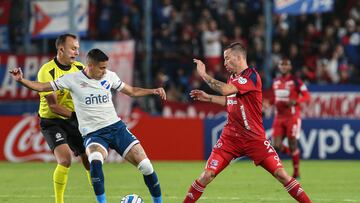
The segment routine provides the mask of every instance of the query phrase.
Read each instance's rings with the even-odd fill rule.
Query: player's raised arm
[[[23,79],[23,74],[21,68],[17,68],[10,71],[9,71],[14,79],[21,84],[28,88],[36,91],[41,92],[53,91],[53,89],[50,83],[51,82],[43,83],[38,82],[34,81],[31,81],[24,78]]]
[[[131,97],[138,97],[150,95],[159,95],[162,99],[166,100],[166,95],[165,91],[162,87],[154,89],[149,89],[137,87],[133,87],[129,85],[125,84],[125,85],[120,91],[125,94]]]
[[[190,92],[190,97],[195,100],[201,101],[214,103],[219,104],[225,106],[226,104],[226,97],[224,96],[210,95],[201,90],[195,89]]]
[[[212,77],[206,73],[206,69],[205,65],[202,61],[197,59],[193,59],[194,63],[198,64],[197,65],[197,71],[204,81],[208,84],[210,88],[220,93],[220,94],[225,96],[237,93],[238,91],[236,87],[234,85],[225,83],[217,80]]]

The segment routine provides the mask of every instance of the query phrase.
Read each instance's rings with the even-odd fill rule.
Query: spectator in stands
[[[218,28],[217,23],[215,20],[211,20],[208,24],[208,29],[205,30],[202,36],[202,41],[203,45],[205,62],[207,66],[209,69],[209,71],[214,72],[217,65],[222,64],[222,45],[221,43],[222,33]]]
[[[98,23],[97,25],[99,34],[96,36],[100,39],[105,40],[110,40],[111,36],[110,36],[112,24],[113,16],[114,12],[113,8],[113,1],[109,0],[101,0],[100,8],[99,13]]]
[[[356,67],[360,67],[360,55],[359,51],[360,45],[360,33],[356,31],[356,24],[354,20],[349,18],[346,22],[346,34],[345,32],[343,37],[342,35],[341,42],[344,47],[345,52],[348,57],[350,63],[354,64]]]
[[[248,62],[257,67],[260,74],[263,75],[264,48],[265,34],[264,16],[261,1],[213,0],[185,0],[181,1],[163,0],[153,1],[153,52],[152,67],[155,74],[161,66],[170,80],[175,80],[177,76],[177,68],[190,67],[188,53],[198,58],[205,59],[206,63],[210,63],[209,69],[218,75],[218,66],[222,67],[222,46],[234,41],[241,41],[248,49],[249,57]],[[334,7],[335,12],[316,14],[307,14],[296,16],[274,15],[273,20],[274,25],[273,42],[280,43],[281,51],[274,49],[276,55],[280,54],[289,57],[293,63],[295,74],[308,82],[316,84],[325,80],[318,81],[319,72],[327,72],[331,83],[338,83],[340,79],[340,74],[347,75],[339,69],[340,64],[346,64],[351,72],[351,82],[360,82],[360,33],[359,29],[360,21],[360,3],[356,1],[335,1]],[[139,0],[116,1],[112,0],[90,0],[90,25],[87,39],[96,40],[117,40],[136,39],[136,69],[141,70],[144,53],[143,45],[144,30],[142,26],[144,19],[144,8]],[[9,26],[11,49],[18,52],[24,49],[22,46],[25,32],[18,16],[23,18],[24,12],[15,2],[12,8]],[[41,50],[43,44],[41,40],[33,39],[32,50]],[[328,63],[324,70],[317,70],[320,61],[327,59]],[[189,78],[193,77],[191,68],[185,70],[185,75]],[[339,55],[338,50],[339,43],[343,48],[343,53]]]

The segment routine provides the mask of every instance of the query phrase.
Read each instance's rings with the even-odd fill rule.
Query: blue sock
[[[98,202],[99,203],[106,203],[105,191],[104,186],[104,177],[102,167],[102,162],[99,160],[93,160],[90,164],[90,172],[93,186]]]
[[[104,192],[102,195],[96,195],[97,202],[100,203],[106,203],[106,197]]]
[[[153,203],[162,203],[162,199],[161,195],[158,197],[152,197]]]
[[[145,183],[147,186],[150,192],[152,197],[153,197],[153,202],[156,203],[162,203],[162,199],[161,194],[160,184],[158,180],[157,176],[155,172],[151,173],[153,174],[148,175],[144,175],[144,179]]]

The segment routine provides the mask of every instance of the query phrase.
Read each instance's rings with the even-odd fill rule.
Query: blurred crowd
[[[192,59],[197,58],[204,60],[210,73],[216,78],[226,82],[227,74],[223,66],[222,49],[231,42],[240,41],[248,48],[248,64],[256,67],[264,79],[265,19],[263,13],[263,1],[245,0],[153,0],[152,5],[153,26],[152,49],[152,75],[154,86],[165,86],[168,94],[168,101],[189,101],[188,92],[192,89],[199,88],[210,91],[197,74]],[[360,83],[360,1],[354,0],[335,0],[334,11],[326,13],[294,16],[273,14],[272,18],[273,24],[271,65],[270,70],[271,78],[276,76],[276,65],[281,57],[286,56],[292,61],[294,74],[302,78],[305,82],[313,84],[353,84]],[[144,16],[143,12],[144,2],[140,0],[90,0],[90,25],[87,39],[96,40],[116,41],[132,39],[136,40],[135,84],[143,85],[142,65],[144,58]],[[16,40],[12,40],[13,44],[17,45]]]

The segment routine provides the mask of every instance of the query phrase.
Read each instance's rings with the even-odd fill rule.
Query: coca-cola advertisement
[[[39,129],[38,118],[35,116],[26,116],[22,117],[18,116],[8,116],[6,117],[2,117],[1,122],[2,123],[0,145],[3,146],[3,150],[0,151],[0,160],[7,160],[13,162],[21,162],[33,160],[49,161],[53,161],[54,157],[52,154]]]
[[[55,157],[52,153],[39,129],[39,120],[37,116],[6,116],[0,117],[1,123],[5,124],[1,129],[1,133],[0,146],[2,146],[2,150],[0,152],[0,160],[6,160],[12,162],[40,161],[46,162],[55,161]],[[107,159],[108,162],[122,162],[123,158],[118,155],[114,150],[109,150],[109,155]]]
[[[148,156],[155,160],[203,160],[204,147],[203,138],[204,134],[202,120],[200,119],[168,119],[151,117],[140,111],[135,111],[129,117],[124,120],[128,127],[140,141],[143,147],[147,150]],[[30,115],[26,116],[0,116],[0,122],[2,125],[0,133],[0,161],[20,162],[33,161],[42,161],[44,162],[55,161],[55,158],[48,146],[39,128],[39,118],[35,115]],[[120,162],[124,159],[114,151],[110,149],[106,162]]]

